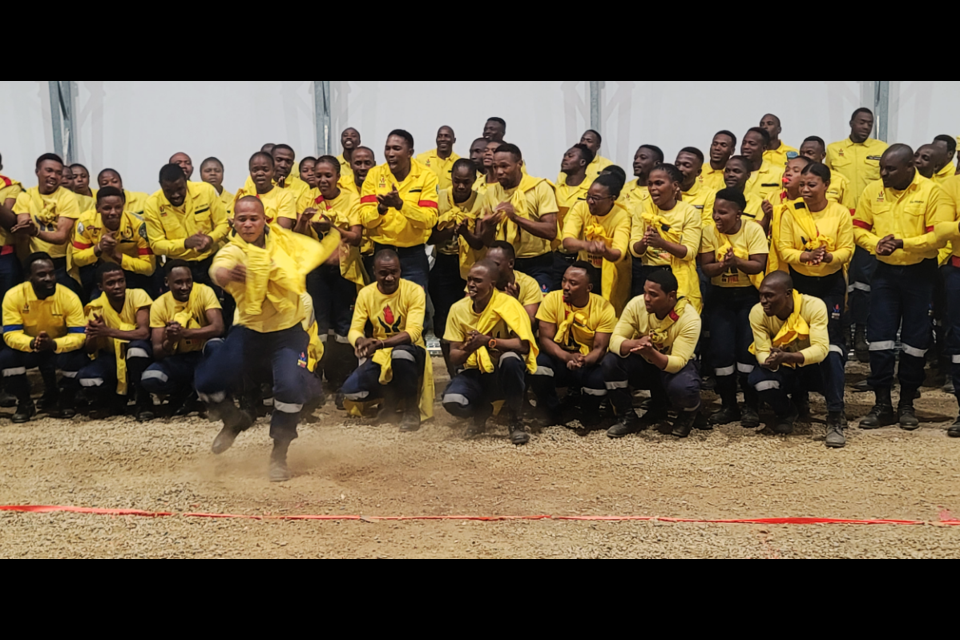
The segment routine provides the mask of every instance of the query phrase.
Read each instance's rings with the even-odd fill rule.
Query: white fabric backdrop
[[[923,144],[931,142],[937,135],[945,134],[955,136],[960,135],[960,81],[891,81],[890,129],[888,133],[890,140],[906,143],[915,148]]]
[[[3,167],[0,173],[23,183],[26,187],[35,186],[36,181],[34,170],[36,158],[46,152],[53,150],[52,128],[50,122],[48,81],[2,81],[0,85],[0,135],[0,151]]]

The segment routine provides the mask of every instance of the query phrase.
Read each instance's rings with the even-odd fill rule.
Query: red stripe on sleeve
[[[872,230],[873,226],[863,221],[857,220],[853,220],[853,225],[868,231]]]
[[[418,204],[419,207],[427,208],[431,208],[438,209],[438,205],[437,202],[422,200]]]
[[[138,251],[138,255],[142,256],[147,255],[153,255],[153,251],[148,247],[144,248],[139,248]]]
[[[930,233],[934,231],[935,229],[936,228],[932,226],[928,226],[927,228],[926,226],[926,233]]]
[[[80,250],[85,250],[90,248],[94,245],[90,244],[86,244],[80,243],[76,241],[73,241],[72,244],[75,249]]]
[[[854,209],[850,209],[850,212],[851,216],[854,216],[856,212],[856,211],[855,207]]]
[[[369,195],[361,198],[361,204],[373,204],[377,203],[377,195]]]

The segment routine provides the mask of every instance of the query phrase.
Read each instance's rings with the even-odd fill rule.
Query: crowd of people
[[[482,433],[496,412],[517,446],[530,441],[529,425],[558,426],[576,419],[588,430],[615,415],[606,435],[618,439],[655,426],[684,439],[696,428],[736,423],[749,430],[760,427],[762,406],[772,409],[776,434],[790,434],[816,391],[826,399],[826,446],[845,447],[845,365],[850,354],[871,365],[865,388],[875,393],[875,405],[859,427],[920,426],[914,407],[929,361],[949,372],[949,387],[960,391],[960,176],[955,175],[956,138],[944,135],[917,149],[873,140],[874,115],[858,108],[847,139],[831,144],[811,135],[796,149],[781,141],[781,120],[770,113],[741,137],[724,130],[715,135],[706,154],[694,146],[682,148],[671,164],[660,147],[643,143],[634,155],[632,176],[601,155],[602,136],[591,129],[564,154],[556,181],[528,174],[521,149],[505,141],[506,122],[492,117],[463,159],[455,153],[456,135],[447,125],[438,130],[435,149],[416,155],[412,134],[396,129],[386,139],[383,165],[352,127],[341,134],[342,155],[301,158],[286,144],[268,144],[250,157],[246,181],[234,194],[225,189],[223,163],[207,157],[195,182],[191,156],[177,152],[159,172],[159,189],[151,195],[125,190],[120,172],[105,167],[92,188],[88,168],[46,153],[36,160],[36,187],[0,175],[0,293],[3,297],[2,406],[16,407],[12,422],[27,423],[39,410],[63,419],[83,411],[98,418],[133,410],[140,421],[201,410],[224,424],[212,447],[221,454],[271,406],[271,480],[289,479],[286,456],[300,421],[324,403],[323,378],[336,394],[338,408],[359,415],[379,409],[380,419],[410,433],[433,416],[435,387],[428,341],[436,336],[450,380],[438,403],[465,424],[468,437]],[[715,389],[722,407],[707,417],[701,409],[702,390]],[[44,389],[37,408],[26,376],[38,368]],[[651,392],[641,418],[633,404],[638,389]],[[892,397],[896,372],[900,389],[896,409]],[[960,438],[960,419],[948,433]]]

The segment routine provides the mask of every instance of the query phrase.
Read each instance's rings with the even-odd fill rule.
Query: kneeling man
[[[671,271],[662,270],[651,273],[644,284],[644,294],[629,302],[611,338],[610,352],[603,361],[604,377],[610,401],[620,421],[606,433],[611,438],[620,438],[643,430],[665,420],[670,406],[680,414],[672,432],[675,437],[686,438],[692,429],[700,406],[701,381],[692,361],[701,330],[701,320],[695,308],[682,297],[678,299],[678,281]],[[632,406],[630,389],[645,389],[651,392],[652,406],[641,421]]]

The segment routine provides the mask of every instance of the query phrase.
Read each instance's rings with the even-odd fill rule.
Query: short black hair
[[[817,136],[810,136],[804,139],[803,143],[816,143],[823,147],[826,151],[826,143],[821,137]]]
[[[460,169],[465,168],[472,173],[476,173],[476,167],[472,161],[468,158],[460,158],[456,161],[455,161],[451,169],[451,174],[455,173]]]
[[[617,165],[611,165],[601,170],[600,175],[611,175],[615,176],[620,180],[621,186],[621,191],[627,180],[627,176],[625,170],[621,167]]]
[[[398,253],[394,249],[384,248],[376,252],[373,259],[373,264],[375,265],[384,261],[396,261],[399,266],[400,260]]]
[[[312,162],[315,164],[317,159],[311,156],[307,156],[303,158],[298,164],[298,168],[302,174],[303,170],[303,166],[305,162]],[[339,167],[339,160],[337,164]]]
[[[760,127],[753,127],[748,129],[747,133],[755,133],[759,135],[763,138],[765,145],[769,145],[771,139],[769,133],[764,129]]]
[[[637,149],[647,149],[653,151],[655,156],[658,158],[658,162],[661,163],[663,162],[665,157],[662,149],[657,146],[649,144],[643,144]]]
[[[603,174],[594,180],[594,183],[607,188],[614,200],[619,198],[625,182],[616,175],[611,173],[606,174]]]
[[[253,162],[256,157],[262,157],[268,159],[269,163],[272,167],[275,167],[275,161],[271,153],[269,153],[262,151],[258,151],[251,155],[248,161],[248,165]]]
[[[164,266],[164,273],[166,277],[169,277],[173,270],[177,268],[185,268],[192,273],[190,263],[182,259],[175,259],[171,260],[168,260]]]
[[[74,163],[70,165],[70,170],[77,169],[83,169],[89,176],[89,170],[82,164],[78,163]]]
[[[705,161],[705,157],[703,153],[698,148],[692,147],[685,147],[678,153],[686,153],[697,157],[701,164]]]
[[[823,181],[825,185],[829,185],[831,181],[831,171],[827,166],[821,163],[812,161],[801,171],[801,175],[814,175],[818,177]]]
[[[725,188],[716,193],[715,200],[722,200],[730,202],[738,206],[742,214],[746,207],[746,200],[745,195],[736,189]]]
[[[588,130],[584,132],[583,136],[581,136],[581,138],[587,134],[591,134],[595,135],[599,144],[602,144],[602,135],[597,131],[593,129],[588,129]]]
[[[590,148],[583,144],[578,144],[573,145],[572,149],[577,149],[580,153],[582,158],[585,160],[588,166],[594,160],[595,156],[593,152]]]
[[[948,151],[951,154],[955,153],[957,148],[957,140],[952,136],[943,134],[945,135],[939,135],[934,138],[934,142],[943,142],[947,145]]]
[[[120,271],[118,272],[124,273],[122,268],[118,263],[104,261],[97,267],[96,276],[96,281],[101,284],[102,284],[104,278],[107,274]]]
[[[503,241],[495,241],[490,246],[489,250],[496,249],[502,250],[509,260],[515,260],[516,256],[515,248],[509,242]]]
[[[45,153],[37,158],[35,166],[37,170],[43,162],[48,161],[55,161],[63,166],[64,164],[63,160],[59,155],[52,153]]]
[[[748,157],[740,155],[735,155],[728,159],[727,164],[729,165],[730,162],[736,162],[741,164],[749,171],[747,172],[752,172],[752,163]]]
[[[593,291],[598,291],[602,283],[600,271],[589,262],[581,260],[577,260],[569,265],[565,271],[569,271],[571,269],[576,269],[583,270],[587,275],[589,281],[593,287]]]
[[[99,189],[96,195],[96,202],[98,206],[104,198],[111,197],[118,197],[125,203],[126,201],[124,192],[116,187],[104,187]]]
[[[672,292],[677,292],[679,288],[678,282],[676,277],[670,269],[660,269],[651,272],[646,278],[646,281],[652,282],[660,286],[664,293],[668,294]]]
[[[172,183],[182,179],[186,180],[186,175],[179,165],[174,163],[163,165],[159,173],[159,183]]]
[[[100,179],[105,175],[111,173],[115,174],[122,182],[122,177],[117,170],[110,168],[106,168],[101,170],[97,176],[97,182],[99,183]]]
[[[851,117],[851,121],[855,120],[859,114],[864,113],[868,114],[872,117],[875,117],[873,112],[870,108],[862,107],[854,111]]]
[[[720,135],[728,136],[732,141],[732,145],[735,147],[737,146],[738,140],[737,136],[729,130],[721,130],[715,134],[714,138]]]
[[[681,183],[683,180],[683,174],[674,164],[666,163],[661,163],[655,167],[651,172],[656,171],[665,171],[673,182]]]
[[[487,119],[487,122],[496,122],[503,126],[504,130],[506,129],[506,121],[503,119],[499,117],[491,117]]]
[[[53,259],[47,252],[34,252],[28,256],[24,262],[24,268],[29,273],[32,269],[33,264],[39,261],[48,261],[53,265]]]
[[[399,137],[405,140],[409,146],[411,150],[415,148],[414,139],[412,134],[405,130],[399,129],[395,129],[388,134],[388,138],[395,136]]]
[[[329,164],[334,168],[337,175],[340,175],[341,171],[341,166],[338,159],[336,157],[329,155],[325,155],[315,159],[315,166],[321,164]]]
[[[209,163],[215,163],[220,166],[221,170],[223,170],[224,166],[222,162],[216,157],[209,157],[202,161],[200,166],[201,170],[206,165]]]
[[[495,153],[508,153],[514,156],[517,161],[522,161],[523,158],[521,150],[516,145],[508,143],[501,143],[496,150]]]
[[[276,144],[273,149],[271,153],[275,152],[278,150],[286,150],[291,152],[295,156],[296,154],[294,149],[290,146],[286,144]]]

